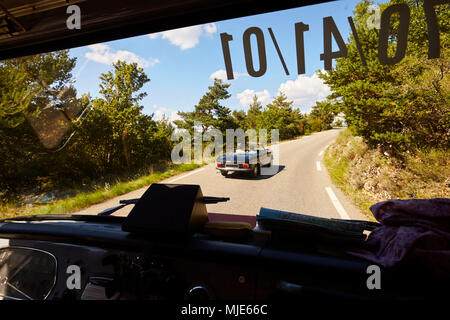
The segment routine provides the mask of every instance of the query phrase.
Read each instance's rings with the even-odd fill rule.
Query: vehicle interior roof
[[[132,0],[123,1],[117,0],[0,0],[0,60],[81,46],[178,28],[205,23],[286,9],[324,2],[323,0],[281,0],[268,2],[255,0],[176,0],[154,1]],[[81,17],[81,29],[67,29],[66,21],[71,14],[67,12],[67,7],[74,4],[80,7]]]

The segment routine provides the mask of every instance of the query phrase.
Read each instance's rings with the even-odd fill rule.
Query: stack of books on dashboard
[[[373,230],[377,225],[376,223],[359,220],[347,220],[317,217],[313,216],[263,208],[261,208],[259,213],[256,217],[258,225],[261,229],[271,231],[273,235],[285,238],[312,238],[330,240],[364,240],[366,237],[365,231]]]

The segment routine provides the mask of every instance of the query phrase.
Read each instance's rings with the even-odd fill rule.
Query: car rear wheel
[[[227,176],[227,171],[221,171],[221,175],[223,176]]]
[[[260,172],[260,170],[259,165],[255,165],[253,168],[252,172],[251,170],[251,174],[254,178],[255,177],[259,176]]]

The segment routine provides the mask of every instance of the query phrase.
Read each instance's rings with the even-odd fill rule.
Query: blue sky
[[[213,82],[214,75],[223,77],[225,68],[220,38],[220,33],[225,32],[233,36],[230,47],[233,70],[237,73],[234,80],[229,81],[232,97],[223,103],[232,109],[247,109],[253,95],[257,94],[264,106],[281,90],[304,112],[309,110],[316,100],[321,100],[329,94],[329,89],[314,74],[316,70],[323,69],[323,63],[320,59],[320,55],[323,51],[323,17],[332,16],[345,41],[348,37],[350,28],[347,20],[358,0],[333,2],[218,22],[125,39],[72,49],[69,54],[77,58],[77,65],[72,74],[76,76],[75,86],[80,94],[89,93],[94,97],[98,96],[99,80],[100,74],[111,70],[113,62],[119,59],[140,64],[151,81],[142,88],[148,95],[142,102],[146,114],[154,113],[156,118],[160,118],[164,114],[170,119],[177,119],[176,111],[192,111],[195,105]],[[256,78],[248,76],[245,64],[242,40],[243,32],[250,27],[260,27],[264,34],[267,59],[267,72],[261,77]],[[294,23],[301,22],[309,25],[309,31],[305,32],[305,55],[306,73],[299,77],[297,70]],[[287,65],[290,75],[285,74],[267,29],[269,26],[273,30]],[[255,42],[252,38],[252,44],[255,66],[258,66]],[[333,51],[338,48],[333,42]]]

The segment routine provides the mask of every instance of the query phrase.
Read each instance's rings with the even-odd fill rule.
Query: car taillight
[[[243,166],[243,168],[248,168],[249,165],[246,163],[244,163]]]
[[[221,167],[221,163],[217,163],[217,167]]]

